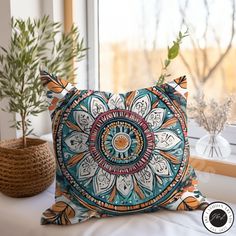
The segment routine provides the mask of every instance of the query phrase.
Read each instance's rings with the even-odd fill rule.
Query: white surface
[[[235,189],[236,183],[236,178],[220,175],[215,174],[211,173],[196,171],[198,178],[199,182],[198,186],[200,191],[206,196],[209,198],[212,198],[217,199],[222,201],[231,202],[235,204],[236,204],[236,187]]]
[[[0,193],[0,236],[62,236],[123,236],[127,235],[144,236],[155,236],[159,235],[163,236],[184,235],[196,236],[205,235],[213,235],[206,230],[202,224],[202,211],[178,212],[163,210],[153,213],[139,214],[133,215],[99,219],[92,219],[86,222],[69,226],[47,225],[40,225],[40,221],[41,213],[54,202],[54,184],[44,192],[34,197],[19,199],[10,198]],[[221,235],[236,235],[236,226],[235,223],[228,232]],[[230,205],[236,214],[236,204],[230,204]]]

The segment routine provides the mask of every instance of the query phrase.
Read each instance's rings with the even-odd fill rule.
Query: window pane
[[[167,46],[172,44],[179,32],[189,29],[189,36],[183,40],[181,47],[181,55],[171,63],[169,70],[171,75],[170,80],[183,75],[187,75],[189,79],[188,84],[191,100],[194,94],[202,88],[206,96],[215,98],[219,100],[226,96],[236,92],[236,71],[235,67],[236,49],[236,43],[234,38],[235,16],[235,0],[201,0],[197,1],[181,0],[174,0],[170,1],[160,0],[99,0],[99,7],[100,78],[100,89],[118,92],[122,92],[149,86],[153,85],[157,80],[161,72],[162,64],[167,55]],[[233,118],[236,119],[236,105],[234,104]]]

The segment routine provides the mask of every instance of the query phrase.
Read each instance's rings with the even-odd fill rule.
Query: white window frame
[[[84,38],[85,45],[87,49],[86,57],[83,61],[79,62],[79,66],[77,83],[77,87],[81,89],[85,89],[85,88],[89,89],[98,90],[99,88],[99,74],[98,39],[98,30],[97,13],[98,9],[97,4],[98,4],[97,0],[73,0],[73,7],[74,7],[73,11],[75,24],[77,25],[80,31],[80,35]]]
[[[87,0],[87,44],[89,49],[88,50],[88,83],[89,89],[99,90],[100,88],[100,81],[99,60],[99,36],[98,5],[98,0]]]

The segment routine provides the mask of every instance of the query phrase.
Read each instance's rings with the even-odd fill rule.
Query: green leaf
[[[170,48],[168,50],[168,59],[171,60],[172,60],[178,56],[179,52],[179,47],[180,49],[179,43],[174,42],[174,45]]]

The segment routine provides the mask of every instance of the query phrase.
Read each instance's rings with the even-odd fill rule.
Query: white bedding
[[[214,235],[206,230],[202,224],[201,216],[203,211],[181,212],[159,211],[154,213],[131,215],[133,216],[127,216],[99,219],[93,219],[80,224],[69,226],[64,226],[48,225],[44,226],[40,225],[40,217],[42,212],[54,202],[54,183],[44,192],[36,196],[30,198],[16,199],[7,197],[0,193],[0,236],[81,236],[151,236],[158,236],[191,235]],[[229,231],[221,235],[236,235],[236,226],[235,223]],[[236,214],[236,204],[229,204]]]

